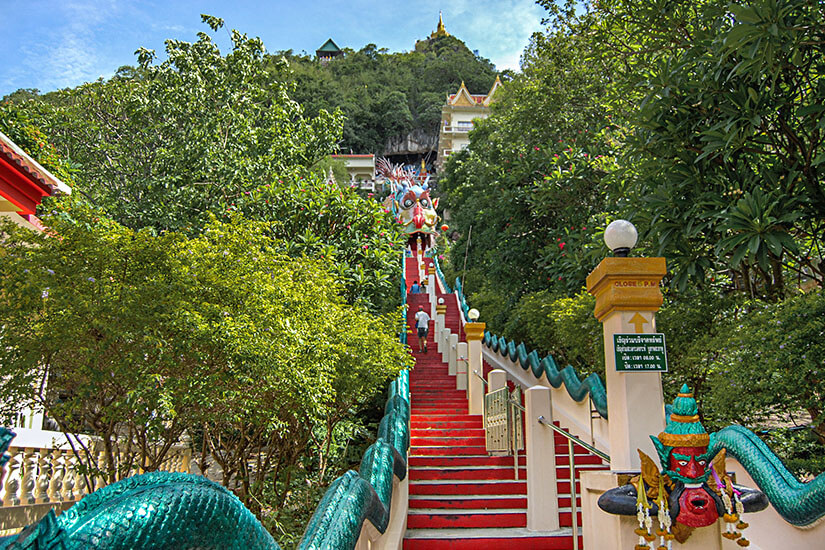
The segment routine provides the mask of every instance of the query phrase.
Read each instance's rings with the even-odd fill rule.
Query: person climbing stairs
[[[404,549],[486,549],[505,548],[509,550],[532,549],[573,549],[570,489],[566,438],[556,433],[556,462],[559,498],[559,518],[562,528],[557,531],[537,532],[527,530],[527,502],[526,457],[520,452],[517,480],[513,456],[487,456],[482,415],[469,415],[466,391],[456,389],[456,377],[448,374],[448,364],[442,361],[434,340],[434,329],[432,321],[428,337],[428,353],[420,353],[416,333],[409,334],[416,365],[410,376],[411,406],[411,445],[409,455],[409,507]],[[460,320],[454,296],[439,293],[447,306],[444,324],[454,332],[458,332]],[[420,306],[429,307],[428,294],[408,295],[410,331],[414,331],[414,315]],[[583,468],[604,468],[600,460],[577,447],[576,470]],[[407,259],[407,277],[413,276],[414,259]]]

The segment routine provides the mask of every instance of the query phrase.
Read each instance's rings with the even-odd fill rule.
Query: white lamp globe
[[[468,311],[467,315],[470,320],[470,321],[474,322],[478,319],[480,314],[478,310],[474,308]]]
[[[617,257],[626,257],[631,249],[637,244],[638,233],[634,225],[628,221],[619,219],[612,222],[608,225],[604,233],[604,241]]]
[[[439,298],[438,300],[438,304],[441,305],[445,304],[444,303],[444,298]]]

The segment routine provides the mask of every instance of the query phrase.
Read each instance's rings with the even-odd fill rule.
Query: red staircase
[[[411,446],[409,460],[410,491],[407,530],[403,548],[411,550],[468,549],[573,549],[571,518],[567,439],[556,433],[557,470],[560,530],[551,532],[531,532],[526,529],[526,457],[520,455],[518,481],[515,477],[513,457],[487,456],[481,415],[469,415],[465,390],[456,390],[455,376],[450,376],[433,339],[433,322],[430,327],[427,353],[419,353],[413,318],[420,304],[430,312],[427,294],[409,294],[408,298],[411,333],[409,341],[416,363],[410,377],[411,401]],[[599,459],[576,446],[576,477],[580,469],[605,468]],[[458,330],[459,316],[454,296],[443,295],[447,306],[446,325],[454,332]],[[418,279],[414,259],[407,259],[407,282]]]

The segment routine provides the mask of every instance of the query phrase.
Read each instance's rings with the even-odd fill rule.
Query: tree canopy
[[[635,254],[665,256],[668,262],[667,291],[660,326],[668,335],[672,374],[664,380],[671,393],[686,379],[696,388],[711,427],[736,420],[760,429],[768,417],[810,426],[821,451],[825,413],[810,404],[821,398],[819,366],[807,360],[818,353],[800,344],[820,329],[809,324],[821,302],[825,248],[825,212],[822,181],[825,89],[823,39],[824,5],[806,0],[728,0],[634,2],[613,0],[586,3],[541,0],[548,10],[547,29],[534,35],[523,56],[522,71],[504,89],[491,117],[475,126],[468,149],[450,156],[440,182],[458,239],[452,246],[448,275],[464,275],[466,292],[494,331],[573,362],[585,372],[599,367],[586,341],[598,325],[593,318],[576,314],[587,309],[588,297],[579,293],[587,275],[608,252],[600,237],[607,222],[620,217],[631,220],[641,233]],[[733,383],[751,391],[740,409],[730,407]],[[784,326],[796,315],[794,330],[766,331],[767,327]],[[743,352],[761,358],[744,366]]]
[[[461,40],[452,36],[441,36],[417,42],[413,51],[392,53],[371,43],[360,50],[345,49],[343,55],[327,62],[288,51],[272,56],[273,64],[281,56],[288,61],[291,68],[291,80],[295,85],[294,99],[300,103],[309,115],[339,109],[344,113],[343,135],[339,147],[344,152],[383,153],[389,139],[418,131],[437,136],[446,94],[455,92],[463,80],[472,93],[487,93],[495,81],[495,68],[489,61],[472,53]]]

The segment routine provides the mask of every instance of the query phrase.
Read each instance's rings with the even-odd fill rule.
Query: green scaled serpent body
[[[801,527],[809,526],[825,517],[825,474],[820,475],[810,482],[802,483],[789,471],[779,459],[756,434],[741,426],[733,425],[720,430],[717,434],[711,450],[716,451],[724,446],[728,454],[740,462],[762,492],[766,494],[770,502],[781,516],[791,524]]]
[[[185,549],[280,550],[277,544],[251,512],[227,489],[203,477],[184,473],[154,472],[124,479],[88,495],[57,518],[52,510],[38,522],[28,527],[20,534],[0,539],[0,550],[76,550],[92,548],[99,549]],[[0,428],[0,442],[9,432]]]

